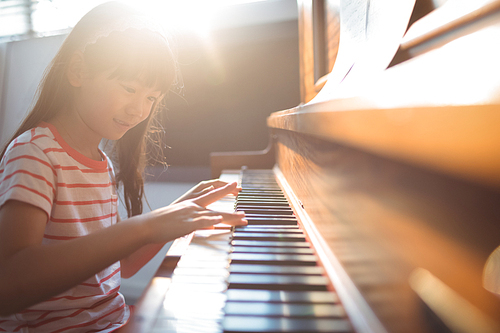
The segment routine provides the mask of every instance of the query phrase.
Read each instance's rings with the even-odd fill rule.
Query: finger
[[[241,226],[249,224],[245,218],[245,216],[244,212],[227,213],[223,212],[212,212],[212,214],[219,215],[223,218],[222,223],[227,224],[233,226]]]
[[[236,196],[238,195],[241,190],[242,192],[242,187],[239,186],[238,185],[232,193],[229,193],[235,196]]]
[[[232,213],[224,212],[209,210],[205,209],[205,210],[193,212],[194,215],[199,216],[221,216],[226,220],[231,220],[242,219],[245,217],[245,213],[243,211],[239,211]]]
[[[213,189],[220,188],[225,186],[229,184],[228,183],[224,181],[217,179],[214,180],[204,181],[204,185],[210,187]],[[233,192],[228,194],[238,195],[238,193],[243,189],[239,186],[237,186]]]
[[[221,223],[223,221],[223,217],[219,215],[214,215],[216,216],[204,216],[195,218],[192,222],[197,230],[200,229],[206,229],[212,227],[217,224]]]
[[[215,189],[212,185],[208,187],[203,189],[196,193],[194,193],[195,197],[197,197],[205,194]]]
[[[244,226],[248,225],[248,221],[243,217],[244,218],[240,218],[234,219],[236,218],[230,219],[223,219],[222,223],[225,224],[232,226]]]
[[[211,180],[203,181],[204,187],[211,186],[212,186],[215,188],[220,188],[225,186],[229,184],[228,182],[218,179],[213,179]],[[241,187],[237,187],[238,190],[241,190]]]
[[[194,198],[198,197],[207,193],[215,189],[216,188],[221,188],[219,187],[215,187],[211,185],[203,190],[202,190],[199,192],[194,194]],[[230,194],[229,192],[228,195],[232,195],[237,196],[238,194],[242,189],[242,188],[237,186],[234,191],[233,190]]]
[[[197,192],[201,191],[209,187],[215,188],[219,188],[224,186],[227,185],[227,182],[222,181],[218,179],[211,179],[213,180],[208,180],[200,182],[194,189]]]
[[[215,188],[220,188],[225,186],[229,184],[228,183],[219,179],[214,179],[206,181],[206,184]]]
[[[237,183],[231,183],[219,188],[217,188],[193,200],[193,202],[203,207],[205,207],[214,202],[221,199],[226,196],[226,195],[231,194],[235,191],[237,187]]]

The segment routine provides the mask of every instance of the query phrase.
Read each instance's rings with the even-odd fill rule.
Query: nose
[[[130,101],[126,108],[126,113],[130,116],[138,117],[139,118],[146,118],[149,112],[148,107],[144,101],[140,98],[135,98]]]

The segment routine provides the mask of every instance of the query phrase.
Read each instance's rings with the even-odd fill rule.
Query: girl
[[[236,184],[226,184],[217,180],[202,182],[170,206],[142,215],[143,180],[141,175],[145,137],[155,114],[175,79],[175,63],[171,48],[164,34],[147,18],[120,4],[108,3],[97,7],[82,18],[69,35],[51,64],[40,86],[37,102],[1,155],[0,176],[0,331],[15,332],[110,332],[122,326],[129,318],[129,310],[119,290],[121,277],[129,278],[154,256],[165,243],[200,228],[206,228],[221,222],[237,225],[245,225],[244,215],[215,212],[204,208],[209,204],[229,194],[237,194]],[[103,138],[115,141],[116,179],[109,159],[98,147]],[[118,219],[115,183],[123,186],[124,199],[129,219],[122,221]]]

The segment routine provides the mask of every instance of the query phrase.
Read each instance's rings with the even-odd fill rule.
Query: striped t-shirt
[[[52,124],[44,123],[22,134],[10,144],[0,164],[0,207],[8,200],[16,200],[28,203],[44,210],[49,217],[43,238],[43,244],[53,244],[84,236],[117,223],[117,198],[112,167],[105,154],[101,152],[104,160],[98,161],[87,158],[69,146],[62,138]],[[124,324],[129,316],[129,310],[125,303],[124,298],[119,292],[121,279],[119,261],[89,279],[69,290],[50,299],[8,317],[0,317],[0,332],[111,332]]]

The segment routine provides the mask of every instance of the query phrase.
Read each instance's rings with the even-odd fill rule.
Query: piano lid
[[[289,129],[360,148],[372,152],[442,172],[471,181],[498,188],[500,184],[500,155],[500,136],[496,128],[499,121],[498,107],[500,100],[500,78],[492,73],[500,72],[500,50],[494,41],[500,39],[500,23],[492,23],[492,19],[500,20],[497,10],[500,6],[499,0],[484,5],[479,11],[486,9],[492,12],[491,16],[484,16],[488,25],[474,32],[463,31],[464,35],[442,46],[385,70],[381,67],[370,72],[364,77],[353,69],[359,64],[353,65],[352,70],[341,83],[328,81],[318,95],[311,102],[293,109],[274,113],[268,120],[268,126],[280,129]],[[448,0],[449,5],[439,8],[432,17],[456,17],[463,13],[460,0]],[[407,33],[413,38],[435,28],[434,19],[429,20],[425,17],[414,24],[416,32],[411,27]],[[368,55],[363,61],[369,62]],[[470,13],[467,17],[476,17]]]

